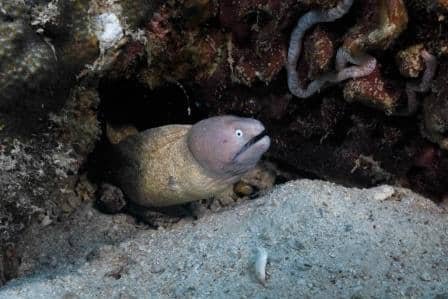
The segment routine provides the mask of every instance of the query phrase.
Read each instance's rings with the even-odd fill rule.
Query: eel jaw
[[[242,154],[252,147],[254,145],[264,138],[267,137],[269,138],[265,129],[262,132],[255,136],[250,139],[234,156],[232,160],[232,161],[236,161],[237,158]]]

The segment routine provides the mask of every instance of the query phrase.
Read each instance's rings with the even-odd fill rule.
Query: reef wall
[[[386,182],[405,186],[438,200],[446,196],[448,179],[447,134],[447,100],[446,72],[448,49],[447,20],[447,6],[445,1],[370,0],[366,1],[259,1],[171,1],[160,7],[145,24],[146,43],[130,42],[124,49],[110,70],[110,75],[101,82],[109,90],[104,95],[120,107],[118,96],[124,98],[131,89],[140,89],[140,93],[155,92],[157,98],[147,97],[156,106],[162,101],[172,101],[169,94],[162,90],[168,85],[181,84],[185,90],[182,121],[194,121],[199,116],[229,113],[252,116],[261,119],[267,126],[274,140],[270,154],[271,159],[311,175],[348,184],[368,186]],[[290,35],[297,21],[310,10],[328,10],[343,2],[354,2],[347,13],[335,21],[317,24],[304,33],[302,54],[297,65],[299,84],[306,86],[337,67],[339,50],[343,50],[356,58],[368,55],[377,62],[369,73],[331,85],[306,98],[297,98],[288,90],[285,68],[287,60]],[[119,88],[113,89],[118,79],[122,84]],[[127,85],[128,91],[120,92]]]

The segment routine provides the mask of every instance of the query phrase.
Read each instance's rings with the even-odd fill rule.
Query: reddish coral
[[[393,41],[401,34],[406,27],[408,22],[408,17],[406,8],[402,0],[368,0],[363,2],[361,18],[356,26],[349,32],[345,38],[343,47],[348,50],[353,54],[364,50],[373,49],[387,49]]]
[[[315,79],[317,76],[329,71],[332,66],[333,59],[334,53],[334,43],[332,39],[328,33],[322,30],[320,26],[317,26],[310,35],[305,38],[304,45],[304,53],[305,59],[308,65],[308,79]]]
[[[448,11],[448,0],[436,0],[438,7],[439,7],[444,10],[447,11]]]
[[[112,68],[110,72],[110,76],[118,78],[123,77],[127,79],[131,77],[135,72],[145,54],[145,49],[143,44],[137,41],[131,41],[125,45],[123,49],[115,60]]]
[[[418,11],[414,6],[427,1],[408,1],[404,7],[404,0],[377,0],[355,1],[349,12],[334,25],[328,24],[311,28],[304,37],[304,52],[297,66],[299,77],[304,86],[321,75],[338,68],[334,63],[335,50],[340,44],[350,57],[343,66],[356,67],[363,64],[358,62],[367,53],[378,59],[378,64],[372,75],[348,81],[344,87],[343,99],[337,87],[329,89],[319,97],[307,102],[298,100],[288,92],[282,68],[285,62],[286,50],[292,29],[300,16],[312,9],[328,9],[340,4],[340,0],[314,0],[296,1],[260,0],[226,1],[187,0],[166,2],[147,23],[146,32],[148,40],[143,56],[136,45],[129,45],[122,50],[130,55],[128,60],[117,59],[117,65],[133,67],[135,61],[143,62],[135,70],[137,77],[149,88],[157,88],[167,81],[181,81],[190,97],[193,109],[201,109],[201,116],[230,113],[251,116],[261,119],[267,126],[272,139],[271,157],[308,175],[333,179],[343,183],[370,185],[382,182],[394,183],[399,182],[427,194],[448,193],[441,177],[446,170],[447,160],[443,142],[448,130],[445,108],[446,94],[440,84],[446,77],[438,77],[426,97],[421,117],[411,116],[404,118],[392,117],[385,114],[395,114],[405,106],[404,77],[419,78],[426,69],[419,50],[425,49],[442,61],[448,52],[447,39],[443,34],[447,24],[439,8],[424,6]],[[379,110],[346,103],[355,101]],[[403,33],[408,24],[408,12],[411,20],[408,30]],[[433,150],[422,149],[428,144]]]
[[[249,47],[240,47],[231,41],[228,48],[228,60],[231,71],[232,78],[234,82],[241,83],[245,85],[250,86],[256,82],[261,81],[267,84],[280,72],[283,67],[286,60],[286,49],[281,35],[273,32],[269,34],[260,34],[260,37],[255,40],[253,46]]]
[[[271,81],[282,69],[286,59],[286,51],[285,38],[279,31],[293,1],[279,1],[269,0],[259,1],[253,0],[251,1],[240,1],[236,2],[224,1],[220,1],[220,9],[219,18],[221,25],[230,30],[232,35],[230,42],[227,47],[228,53],[228,61],[233,81],[239,83],[250,86],[259,81],[267,83]]]
[[[367,105],[384,111],[389,114],[393,113],[399,102],[400,96],[400,92],[396,89],[389,86],[380,73],[379,68],[376,68],[370,75],[352,80],[347,83],[344,88],[344,98],[350,102],[355,101],[363,103]]]
[[[219,1],[219,20],[222,26],[229,29],[234,36],[236,41],[243,44],[248,40],[255,39],[252,35],[256,36],[258,32],[262,31],[264,26],[272,22],[276,24],[277,29],[286,16],[295,2],[291,0],[286,1],[272,0],[249,0],[247,1]]]
[[[402,75],[406,77],[415,78],[419,76],[421,72],[425,69],[425,64],[423,60],[421,55],[421,51],[423,48],[423,44],[418,44],[407,48],[399,52],[396,56],[396,60],[399,70]]]
[[[188,78],[193,78],[199,80],[212,76],[218,65],[222,63],[224,56],[225,38],[223,34],[218,31],[210,30],[208,34],[203,32],[196,26],[196,22],[205,22],[210,15],[212,4],[207,1],[186,1],[184,10],[177,10],[170,8],[168,4],[162,6],[157,14],[156,13],[148,23],[147,30],[147,37],[148,41],[146,50],[148,58],[148,65],[146,69],[141,72],[139,76],[142,81],[151,88],[155,88],[165,81],[178,81]]]

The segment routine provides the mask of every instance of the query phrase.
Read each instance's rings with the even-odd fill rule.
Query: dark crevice
[[[107,127],[119,128],[125,126],[130,126],[140,131],[155,127],[171,124],[192,124],[218,113],[212,110],[194,86],[183,85],[179,82],[169,83],[152,90],[142,84],[135,78],[121,80],[104,79],[100,81],[98,90],[101,102],[100,101],[98,116],[103,133],[94,150],[90,155],[85,167],[89,180],[100,186],[107,181],[107,175],[104,171],[108,162],[108,154],[111,145],[106,133]],[[154,209],[140,213],[134,213],[143,209],[136,209],[128,202],[121,211],[132,214],[138,219],[142,220],[151,226],[157,227],[162,213],[162,222],[175,222],[177,218],[195,217],[194,205],[187,204],[177,207],[161,209]],[[310,173],[298,170],[285,163],[272,160],[278,169],[276,175],[275,184],[283,183],[290,180],[304,177],[313,179],[318,178]],[[226,114],[234,114],[242,116],[251,116],[250,113],[244,113],[238,106],[232,111],[227,111]],[[250,199],[258,196],[263,192],[255,192],[254,196],[249,196]],[[101,208],[102,204],[98,204],[97,208]],[[266,161],[271,158],[267,155]],[[99,199],[99,191],[96,198]]]
[[[182,123],[187,124],[194,123],[204,117],[204,112],[197,108],[195,99],[190,99],[178,84],[172,83],[151,91],[136,80],[101,80],[99,90],[101,100],[100,109],[100,120],[111,125],[131,125],[135,127],[139,130],[175,123]]]

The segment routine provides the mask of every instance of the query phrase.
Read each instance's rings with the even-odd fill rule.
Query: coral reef
[[[31,223],[46,225],[93,197],[95,190],[82,172],[92,166],[85,162],[101,135],[119,139],[113,128],[126,127],[131,132],[169,123],[191,123],[211,115],[232,114],[255,117],[265,123],[273,142],[268,158],[297,176],[318,177],[353,185],[368,186],[386,182],[410,187],[435,199],[448,195],[448,108],[447,104],[448,14],[446,1],[387,0],[308,0],[304,1],[252,0],[235,1],[209,0],[138,1],[82,0],[0,0],[0,184],[0,193],[4,194],[0,206],[0,260],[14,259],[14,250],[5,245]],[[237,188],[241,194],[249,194],[251,189],[243,184]],[[14,275],[0,269],[0,280]],[[296,97],[312,97],[312,101],[302,101]]]
[[[0,205],[0,252],[6,243],[12,240],[31,223],[47,225],[64,213],[69,213],[79,206],[83,200],[91,199],[93,191],[79,173],[100,134],[97,112],[99,97],[95,87],[95,80],[77,81],[82,71],[91,70],[85,67],[98,59],[101,49],[115,46],[116,40],[109,37],[118,35],[107,26],[119,23],[118,18],[107,18],[98,36],[98,17],[106,10],[125,18],[104,1],[79,0],[69,1],[40,1],[0,0],[0,170],[0,191],[2,198]],[[105,69],[105,65],[97,64],[97,70]],[[110,44],[101,44],[102,39]]]
[[[218,33],[214,34],[208,33],[193,25],[202,22],[206,22],[212,10],[212,3],[208,1],[191,1],[181,4],[177,4],[181,9],[174,9],[172,4],[168,3],[162,6],[158,12],[153,15],[147,25],[146,38],[147,38],[146,49],[148,60],[148,65],[139,76],[143,82],[151,88],[156,87],[167,81],[173,82],[181,80],[189,76],[192,76],[197,79],[202,78],[208,78],[215,70],[217,65],[222,59],[221,53],[225,43],[223,35]],[[183,30],[178,30],[180,25]]]
[[[69,212],[79,204],[75,190],[82,180],[78,171],[85,162],[100,134],[97,111],[99,96],[96,90],[96,75],[105,72],[109,62],[117,58],[119,44],[126,33],[138,40],[137,27],[160,2],[136,1],[122,1],[122,5],[102,0],[80,0],[66,1],[50,0],[42,1],[0,0],[0,161],[2,172],[0,182],[0,192],[3,196],[0,206],[1,214],[1,244],[12,238],[34,220],[59,218],[61,211]]]
[[[270,83],[282,69],[286,58],[284,36],[278,31],[285,27],[285,20],[288,16],[288,8],[294,1],[274,1],[248,2],[242,1],[233,3],[222,1],[179,1],[174,4],[166,3],[153,16],[148,23],[147,37],[148,41],[146,49],[148,60],[148,67],[137,76],[151,88],[155,88],[167,81],[174,81],[191,80],[206,85],[210,84],[210,88],[219,89],[218,85],[223,85],[236,83],[251,86],[259,82]],[[219,21],[220,28],[216,28],[216,21]],[[226,28],[228,32],[221,30]]]
[[[408,16],[406,8],[402,0],[385,1],[381,0],[374,0],[372,1],[363,1],[361,9],[362,15],[361,19],[356,26],[354,26],[344,38],[343,49],[352,55],[357,56],[369,50],[376,49],[386,50],[391,44],[403,31],[406,27],[408,22]],[[371,80],[364,78],[358,78],[349,83],[344,89],[344,94],[349,101],[359,101],[373,107],[381,109],[388,114],[392,114],[398,105],[398,98],[397,94],[393,95],[391,91],[386,91],[384,80],[378,71]]]
[[[122,1],[116,4],[105,0],[41,1],[1,0],[0,5],[0,92],[2,96],[0,100],[0,112],[19,115],[28,111],[40,118],[45,118],[48,111],[54,111],[62,107],[69,94],[70,88],[79,76],[86,73],[86,66],[101,72],[114,60],[117,53],[105,53],[110,49],[118,47],[125,34],[139,40],[137,31],[142,23],[160,3],[159,1]]]
[[[342,44],[335,56],[334,50],[338,45],[338,37],[347,27],[342,25],[340,30],[321,24],[309,32],[299,31],[301,36],[289,46],[298,55],[298,40],[304,40],[304,54],[296,66],[290,68],[289,73],[296,72],[298,85],[315,84],[313,80],[325,78],[325,74],[331,71],[333,62],[336,70],[344,69],[347,63],[355,64],[355,71],[359,70],[357,65],[369,66],[361,77],[349,80],[344,84],[342,96],[336,87],[320,91],[324,100],[316,99],[317,103],[307,104],[290,97],[281,86],[282,77],[274,77],[268,87],[259,86],[251,90],[239,87],[223,87],[217,92],[210,93],[207,89],[197,93],[200,98],[218,96],[220,101],[208,100],[208,107],[215,113],[226,113],[235,111],[260,118],[267,124],[274,137],[270,157],[285,166],[292,167],[308,176],[316,176],[350,184],[368,185],[386,182],[401,184],[437,198],[448,192],[444,184],[443,173],[446,169],[447,153],[438,151],[434,163],[427,163],[424,169],[414,159],[420,155],[427,142],[423,137],[443,145],[446,115],[443,97],[431,81],[446,80],[446,70],[436,72],[435,55],[439,61],[446,51],[440,31],[447,27],[445,19],[433,15],[443,13],[437,8],[426,9],[422,14],[413,3],[404,5],[403,1],[372,1],[355,1],[347,19],[356,16],[356,23],[342,38]],[[305,9],[313,11],[310,15],[333,8],[344,3],[340,1],[308,1]],[[428,91],[423,108],[424,119],[420,129],[418,104],[425,95]],[[437,43],[430,42],[428,36],[441,37]],[[302,12],[299,23],[307,19],[307,14]],[[344,25],[350,23],[343,18],[338,24]],[[414,22],[415,18],[424,20],[421,25]],[[396,120],[397,115],[407,115],[404,119]],[[319,83],[316,87],[327,87]],[[374,107],[379,113],[367,107]],[[428,177],[433,177],[430,185]],[[365,108],[354,103],[361,103]],[[436,31],[434,27],[443,28]],[[396,58],[395,64],[391,56]]]
[[[350,70],[344,69],[345,65],[341,63],[337,73],[328,73],[313,81],[304,89],[300,85],[297,70],[297,64],[300,57],[302,46],[302,40],[307,30],[318,23],[332,22],[346,14],[353,4],[353,0],[343,0],[336,7],[326,10],[311,10],[300,18],[296,26],[291,34],[286,67],[288,76],[288,86],[291,93],[296,96],[302,98],[308,98],[329,83],[337,83],[352,77],[364,76],[370,73],[375,66],[376,62],[363,62],[361,67],[357,68],[351,66]],[[356,62],[359,61],[351,59],[350,54],[346,52],[347,61]]]

